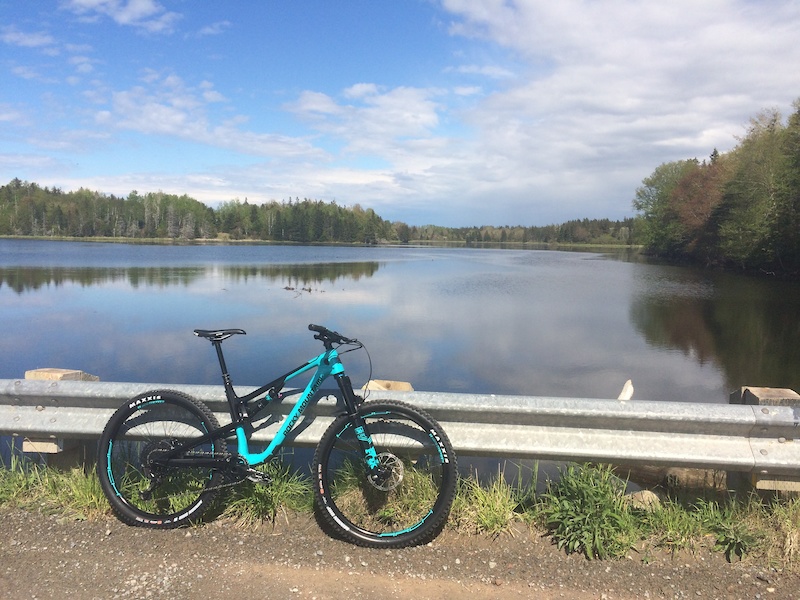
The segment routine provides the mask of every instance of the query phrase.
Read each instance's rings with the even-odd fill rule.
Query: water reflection
[[[30,267],[0,268],[0,289],[6,287],[19,294],[35,291],[48,286],[60,287],[66,284],[76,284],[82,286],[102,285],[109,283],[127,283],[133,288],[144,286],[166,287],[171,286],[187,286],[215,274],[234,282],[247,282],[254,279],[278,280],[285,281],[288,286],[300,287],[330,283],[342,278],[357,280],[374,275],[381,265],[377,262],[340,263],[287,265],[233,265],[185,267],[88,267],[84,268],[70,267]]]
[[[681,351],[683,355],[700,364],[712,363],[723,372],[727,388],[731,390],[747,385],[764,385],[800,389],[800,325],[797,308],[800,304],[800,285],[718,273],[713,274],[685,269],[651,266],[646,272],[642,270],[637,293],[632,297],[630,314],[632,323],[652,347]]]
[[[249,333],[226,344],[226,356],[236,384],[256,385],[307,360],[320,349],[305,327],[317,322],[366,341],[373,363],[363,354],[348,354],[345,363],[357,386],[372,377],[408,381],[418,390],[551,396],[614,398],[628,378],[634,381],[636,399],[724,402],[731,390],[742,385],[800,388],[799,286],[743,277],[647,264],[628,256],[542,251],[421,248],[328,248],[252,246],[204,247],[147,247],[39,242],[15,243],[0,239],[0,378],[15,378],[36,367],[75,368],[99,375],[103,380],[218,384],[219,371],[210,346],[190,333],[195,328],[240,327]]]

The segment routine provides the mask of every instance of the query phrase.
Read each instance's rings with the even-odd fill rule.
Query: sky
[[[0,186],[16,178],[68,191],[84,188],[125,197],[132,191],[186,194],[212,206],[235,199],[256,203],[304,198],[374,209],[384,220],[455,227],[489,225],[545,225],[585,218],[621,219],[633,215],[632,200],[643,179],[662,163],[729,151],[745,133],[749,120],[764,110],[776,109],[788,117],[800,92],[800,1],[794,0],[319,0],[0,0]]]

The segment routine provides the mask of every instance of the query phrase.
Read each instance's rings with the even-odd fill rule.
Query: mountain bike
[[[101,486],[116,516],[127,525],[169,529],[198,521],[220,492],[247,479],[268,486],[271,478],[256,467],[276,458],[284,441],[327,378],[332,376],[340,389],[342,407],[317,444],[311,468],[315,509],[321,525],[335,536],[364,547],[397,548],[425,543],[437,536],[448,516],[456,490],[457,464],[451,443],[441,426],[424,411],[401,401],[366,401],[355,393],[339,355],[363,348],[365,344],[318,325],[308,325],[325,347],[323,353],[246,395],[237,396],[222,352],[222,341],[246,332],[240,329],[194,330],[195,335],[211,341],[219,361],[231,422],[222,426],[206,404],[180,391],[156,390],[137,395],[118,409],[106,424],[100,440],[97,469]],[[253,448],[251,437],[263,411],[283,399],[285,383],[307,372],[313,372],[304,390],[263,452]]]

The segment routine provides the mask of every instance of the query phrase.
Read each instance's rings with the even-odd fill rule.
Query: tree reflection
[[[800,389],[800,375],[796,367],[800,362],[800,323],[797,317],[797,308],[800,304],[800,286],[796,285],[727,274],[708,275],[696,273],[691,281],[677,281],[673,276],[642,286],[643,291],[633,298],[630,312],[631,322],[652,346],[677,350],[703,364],[711,361],[724,373],[726,384],[732,390],[747,385]],[[705,286],[709,292],[702,294],[691,293],[700,285]],[[687,271],[680,270],[684,278]],[[664,288],[672,288],[668,294]]]
[[[286,282],[295,288],[314,284],[332,283],[342,278],[353,280],[374,276],[381,264],[371,261],[347,263],[289,264],[256,266],[248,265],[237,265],[186,267],[77,267],[20,267],[0,268],[0,291],[5,287],[19,294],[38,290],[48,286],[59,287],[68,284],[76,284],[84,287],[119,282],[124,282],[135,288],[142,286],[153,287],[188,286],[213,273],[220,273],[227,279],[237,282],[246,282],[251,279]]]

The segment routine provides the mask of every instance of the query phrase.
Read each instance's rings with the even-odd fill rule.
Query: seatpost
[[[211,342],[215,349],[223,377],[223,381],[227,384],[229,383],[229,376],[223,354],[221,346],[221,340],[212,340]]]

